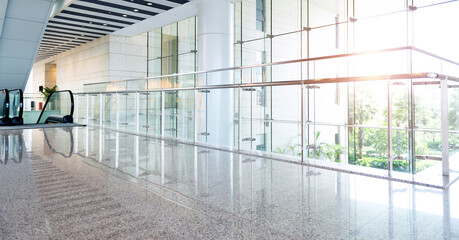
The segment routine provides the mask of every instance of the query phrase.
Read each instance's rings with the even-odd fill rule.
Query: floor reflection
[[[73,153],[74,145],[73,128],[44,128],[43,131],[45,140],[49,148],[52,152],[60,155],[66,158],[70,158]]]
[[[9,162],[13,162],[17,164],[21,163],[23,158],[24,143],[23,134],[23,130],[16,130],[12,131],[0,131],[0,165],[5,165]]]
[[[313,235],[320,239],[336,236],[352,239],[410,239],[450,239],[459,238],[459,184],[454,184],[447,190],[425,187],[321,169],[193,146],[127,134],[96,128],[79,128],[70,129],[47,129],[43,131],[48,147],[52,152],[67,158],[72,157],[73,151],[81,159],[106,168],[116,169],[118,173],[123,174],[144,187],[173,201],[211,215],[215,212],[227,214],[237,220],[254,226],[267,224],[272,231],[282,232],[286,237],[299,238]],[[2,157],[13,151],[5,139],[21,139],[18,134],[14,135],[2,136]]]

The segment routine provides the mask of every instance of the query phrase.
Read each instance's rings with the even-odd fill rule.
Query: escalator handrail
[[[19,116],[17,117],[22,118],[23,116],[23,108],[24,104],[23,99],[23,93],[22,89],[12,89],[14,90],[9,90],[9,92],[16,91],[18,91],[20,95],[20,105]],[[10,107],[11,109],[11,106]]]
[[[6,105],[5,103],[6,111],[5,109],[6,115],[7,116],[0,116],[0,118],[7,117],[9,117],[9,107],[10,109],[9,102],[9,90],[7,89],[1,89],[2,93],[4,90],[5,94],[5,101]]]
[[[73,117],[74,107],[74,102],[73,93],[69,90],[62,90],[60,91],[55,91],[51,93],[48,97],[44,106],[37,121],[37,124],[39,124],[43,114],[46,109],[47,106],[49,101],[53,95],[55,93],[68,92],[70,96],[71,104],[71,108],[70,113],[69,115]]]

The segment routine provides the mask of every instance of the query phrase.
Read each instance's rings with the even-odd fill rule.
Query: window
[[[265,31],[265,0],[256,0],[256,29],[261,31]]]

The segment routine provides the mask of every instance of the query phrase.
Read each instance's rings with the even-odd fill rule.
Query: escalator
[[[6,89],[2,89],[0,95],[0,126],[7,126],[11,125],[11,120],[9,117],[9,91]]]
[[[24,104],[23,93],[21,89],[16,89],[12,90],[2,89],[0,96],[0,126],[7,126],[28,125],[39,124],[62,123],[73,123],[74,104],[74,100],[72,92],[68,90],[60,91],[56,91],[50,94],[43,108],[38,116],[34,114],[28,114],[31,112],[23,112]]]

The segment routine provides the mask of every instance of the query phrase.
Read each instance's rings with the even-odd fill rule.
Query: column
[[[227,68],[231,66],[230,51],[231,39],[230,22],[230,3],[226,0],[202,0],[198,6],[198,71],[205,71],[223,68]],[[228,89],[226,90],[211,90],[207,95],[207,132],[210,134],[207,139],[208,143],[226,146],[233,146],[234,141],[233,136],[234,129],[233,125],[234,113],[234,103],[233,90]],[[231,72],[220,72],[218,73],[211,73],[207,75],[207,84],[212,85],[227,84],[233,81]]]

